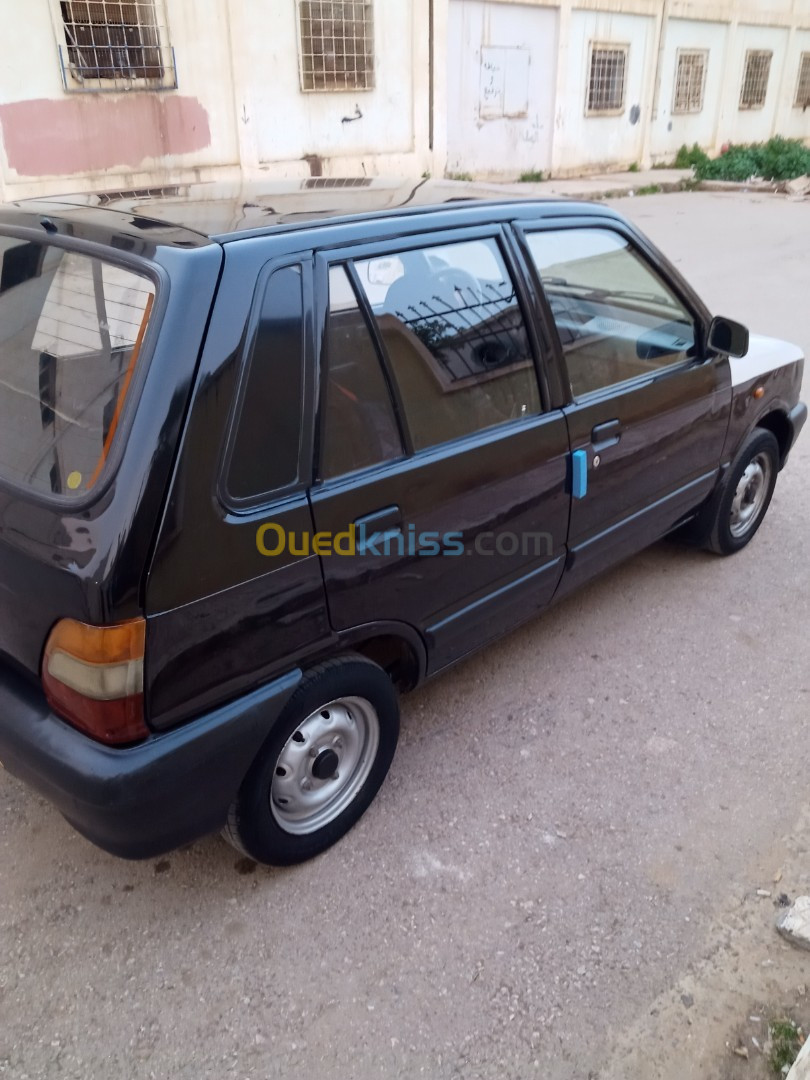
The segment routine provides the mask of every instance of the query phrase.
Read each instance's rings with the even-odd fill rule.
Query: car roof
[[[337,221],[351,221],[384,215],[447,208],[452,204],[501,205],[519,202],[547,203],[558,212],[564,202],[553,197],[541,198],[521,192],[518,185],[488,185],[457,181],[424,179],[415,181],[375,178],[329,178],[315,177],[301,180],[233,182],[214,181],[130,191],[76,194],[29,199],[14,204],[27,215],[49,216],[55,219],[92,219],[98,223],[103,211],[114,211],[122,215],[120,230],[147,229],[153,222],[156,231],[166,230],[165,238],[151,232],[154,242],[171,242],[169,234],[177,236],[179,230],[194,237],[219,242],[281,229],[300,228]],[[174,240],[182,246],[192,246],[188,241]]]

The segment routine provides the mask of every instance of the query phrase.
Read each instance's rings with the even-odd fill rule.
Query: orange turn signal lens
[[[48,702],[55,711],[74,726],[96,739],[111,745],[137,742],[149,734],[143,711],[143,666],[145,642],[145,619],[138,618],[111,626],[99,627],[64,618],[54,626],[46,644],[42,666],[42,681]]]

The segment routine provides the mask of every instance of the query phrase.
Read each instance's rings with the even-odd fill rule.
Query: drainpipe
[[[737,49],[739,18],[735,11],[728,24],[726,39],[723,79],[721,84],[720,105],[716,115],[713,144],[713,151],[716,155],[725,141],[733,139],[735,124],[728,118],[738,112],[743,70],[742,64],[737,65]],[[727,129],[731,123],[731,134]],[[736,75],[734,82],[731,78]]]
[[[797,36],[797,13],[796,0],[792,0],[789,15],[790,19],[785,54],[785,61],[782,66],[781,77],[779,81],[777,103],[774,113],[774,119],[771,135],[788,134],[789,120],[794,98],[796,74],[795,70],[789,69],[789,62],[794,53],[794,47]]]
[[[583,164],[580,160],[571,161],[570,152],[566,144],[568,135],[565,129],[566,120],[572,109],[583,110],[583,99],[571,98],[567,93],[567,81],[569,73],[572,0],[560,0],[558,11],[558,38],[557,63],[552,121],[552,130],[550,154],[551,163],[550,174],[554,176],[570,173]],[[562,131],[562,143],[559,137]]]
[[[650,104],[647,122],[643,133],[642,150],[642,168],[649,168],[651,164],[651,148],[653,125],[657,122],[661,89],[662,75],[668,25],[669,21],[671,0],[664,0],[659,14],[656,29],[656,48],[654,72],[649,100]]]
[[[449,0],[432,0],[430,15],[430,100],[431,122],[429,134],[431,170],[434,177],[443,177],[447,166],[447,135],[448,119],[447,56],[448,44]]]

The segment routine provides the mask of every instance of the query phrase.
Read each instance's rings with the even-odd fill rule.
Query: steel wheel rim
[[[294,836],[311,834],[332,822],[350,805],[367,780],[377,754],[380,734],[379,720],[375,709],[365,698],[343,697],[321,706],[298,725],[282,749],[276,762],[270,789],[270,808],[277,825]]]
[[[729,525],[731,535],[736,539],[743,537],[756,525],[764,507],[772,471],[772,463],[768,454],[761,452],[753,457],[740,478],[732,501]]]

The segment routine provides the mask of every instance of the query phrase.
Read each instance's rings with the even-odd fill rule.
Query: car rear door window
[[[305,350],[302,269],[298,264],[276,269],[269,278],[262,301],[246,375],[241,392],[227,473],[227,492],[236,501],[253,500],[295,485],[299,479],[303,423],[304,363]]]
[[[572,393],[576,398],[683,362],[696,354],[696,332],[693,317],[625,236],[604,227],[533,232],[526,238],[552,312],[567,365]]]
[[[323,479],[329,479],[370,467],[402,456],[403,448],[391,397],[374,341],[345,266],[333,266],[329,273],[329,310],[326,343],[327,372],[320,474]]]
[[[373,312],[400,395],[414,449],[419,450],[537,414],[542,406],[527,333],[513,283],[495,238],[487,238],[398,252],[356,263],[357,273]]]
[[[58,246],[3,237],[0,241],[0,476],[44,494],[77,499],[87,494],[98,482],[120,431],[123,411],[131,389],[156,293],[152,281],[128,268]]]

